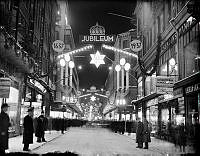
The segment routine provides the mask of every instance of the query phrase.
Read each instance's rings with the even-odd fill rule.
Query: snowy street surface
[[[153,138],[152,141],[149,145],[149,149],[140,149],[136,148],[137,144],[136,145],[134,135],[129,136],[127,135],[122,135],[115,133],[109,131],[109,130],[101,128],[70,128],[70,129],[63,134],[63,135],[58,137],[47,143],[42,146],[38,147],[31,151],[34,153],[43,154],[45,153],[58,151],[56,152],[63,152],[68,151],[76,153],[80,155],[89,156],[100,156],[123,155],[157,155],[155,156],[164,155],[173,154],[171,155],[181,154],[178,149],[175,148],[173,144],[167,142],[157,141]]]

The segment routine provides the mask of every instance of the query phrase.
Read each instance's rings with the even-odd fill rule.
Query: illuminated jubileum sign
[[[98,23],[96,23],[96,25],[91,27],[90,30],[90,35],[80,35],[79,40],[82,43],[100,42],[114,42],[115,40],[115,36],[113,35],[105,35],[105,28],[102,26],[98,25]]]

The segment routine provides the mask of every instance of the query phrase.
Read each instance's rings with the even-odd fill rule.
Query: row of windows
[[[164,53],[162,54],[164,55],[160,56],[159,63],[161,65],[167,62],[167,60],[168,60],[173,57],[174,57],[176,53],[175,49],[175,45],[174,45],[170,48]]]
[[[161,12],[157,17],[152,25],[152,26],[149,27],[149,30],[147,30],[145,35],[144,36],[143,41],[144,45],[143,49],[143,55],[147,54],[146,53],[157,40],[157,36],[160,32],[161,34],[169,24],[169,19],[170,21],[171,17],[175,17],[177,14],[182,8],[185,5],[186,1],[186,0],[181,1],[179,0],[176,0],[172,1],[167,1],[167,3],[164,3],[164,7]],[[138,26],[141,27],[141,22],[139,18],[138,21]],[[155,3],[151,3],[151,6],[156,5],[156,1]],[[153,10],[156,11],[158,10]],[[162,7],[161,5],[160,7]],[[172,11],[171,9],[172,7]],[[139,29],[141,29],[140,27]],[[150,18],[150,15],[149,16]]]

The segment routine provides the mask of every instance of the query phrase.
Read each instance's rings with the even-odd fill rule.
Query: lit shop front
[[[180,90],[183,92],[182,97],[179,98],[179,104],[181,103],[184,107],[184,116],[185,124],[187,127],[189,133],[188,134],[188,140],[192,139],[194,136],[194,126],[196,123],[200,123],[199,119],[200,117],[200,85],[199,81],[200,73],[199,71],[198,73],[194,74],[187,78],[179,81],[176,84],[175,82],[174,89],[175,91]],[[179,109],[183,108],[179,106]],[[180,109],[179,111],[181,111]]]
[[[27,78],[26,83],[25,81],[24,92],[24,96],[22,100],[21,109],[21,116],[20,123],[21,127],[23,123],[23,118],[28,114],[27,111],[29,107],[34,107],[34,118],[39,116],[40,114],[41,116],[42,109],[44,112],[45,108],[44,103],[44,98],[46,91],[46,89],[37,81],[30,78]]]
[[[20,111],[19,104],[19,83],[16,81],[14,81],[9,78],[0,78],[0,100],[1,104],[3,103],[7,103],[9,106],[8,110],[8,114],[10,118],[11,127],[10,125],[9,130],[9,135],[11,136],[16,135],[18,134],[19,126],[18,122],[19,120],[19,109]]]

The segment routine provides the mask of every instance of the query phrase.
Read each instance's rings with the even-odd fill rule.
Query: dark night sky
[[[89,31],[90,27],[95,25],[97,21],[99,25],[104,26],[107,35],[113,34],[114,35],[128,31],[134,27],[131,23],[129,19],[111,15],[107,13],[114,13],[123,15],[131,17],[135,7],[135,1],[131,0],[110,0],[104,1],[96,0],[68,0],[69,6],[69,12],[68,21],[72,28],[74,38],[76,47],[76,49],[84,46],[79,43],[79,35],[89,35]],[[91,57],[90,56],[91,53],[96,53],[96,51],[86,51],[75,55],[75,64],[77,66],[81,65],[83,67],[82,70],[78,70],[78,72],[80,83],[80,88],[88,88],[93,85],[98,88],[96,89],[103,88],[107,77],[108,71],[108,67],[113,63],[104,57],[105,65],[100,65],[98,70],[94,64],[90,64]],[[100,51],[100,53],[105,55],[113,60],[114,56],[113,52],[109,51]],[[100,50],[97,45],[95,45],[95,50]],[[83,56],[81,57],[76,57],[77,56]]]

